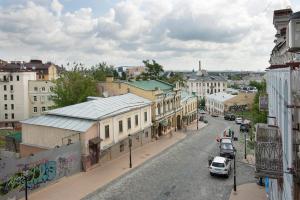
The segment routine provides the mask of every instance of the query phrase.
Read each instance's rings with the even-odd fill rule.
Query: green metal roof
[[[144,90],[156,90],[156,88],[160,88],[159,89],[164,91],[168,90],[172,90],[174,86],[173,85],[162,81],[154,80],[142,80],[138,81],[126,82],[129,84],[135,86]]]

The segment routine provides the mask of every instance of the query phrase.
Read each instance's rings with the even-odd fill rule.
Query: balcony
[[[282,146],[281,135],[278,127],[265,124],[258,124],[256,128],[257,132],[256,134],[255,155],[256,170],[255,172],[257,176],[263,177],[267,176],[271,178],[277,179],[282,177],[283,173],[282,152]]]

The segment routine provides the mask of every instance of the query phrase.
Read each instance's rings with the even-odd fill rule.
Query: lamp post
[[[246,145],[247,147],[246,140],[246,136],[247,132],[245,130],[244,132],[244,143],[245,141],[244,149],[245,147],[244,152],[244,159],[247,159],[246,155],[247,157],[247,153],[246,150],[247,152]]]
[[[234,147],[234,190],[236,193],[237,188],[236,190],[236,150]]]
[[[23,174],[25,181],[25,200],[28,200],[28,180],[29,170],[27,169],[25,169],[23,173]]]
[[[197,120],[197,131],[199,128],[199,124],[198,126],[199,121],[198,117],[200,116],[198,114],[199,110],[198,105],[199,107],[198,102],[198,95],[197,97],[197,107],[196,105],[197,109],[197,115],[196,113],[197,117],[196,116]]]
[[[132,141],[131,134],[128,135],[129,141],[129,168],[132,168],[132,162],[131,153]]]

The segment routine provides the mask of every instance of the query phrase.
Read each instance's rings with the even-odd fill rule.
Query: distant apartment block
[[[29,62],[17,61],[12,61],[9,63],[5,63],[7,64],[0,65],[0,71],[13,72],[27,71],[36,72],[36,80],[53,80],[57,79],[62,70],[62,68],[50,62],[44,63],[40,60],[30,60]]]
[[[28,96],[29,82],[31,80],[36,80],[36,72],[0,72],[0,127],[14,127],[18,126],[18,121],[26,119],[30,116],[29,111],[29,106],[30,104]]]
[[[29,117],[39,116],[48,110],[49,110],[54,106],[54,102],[52,101],[51,97],[53,94],[54,83],[50,81],[38,80],[35,81],[30,79],[29,84],[28,94],[29,98]]]
[[[124,72],[126,74],[127,78],[134,78],[139,75],[146,71],[145,67],[143,66],[120,66],[122,67],[117,67],[117,71],[120,77],[122,77],[122,73]]]

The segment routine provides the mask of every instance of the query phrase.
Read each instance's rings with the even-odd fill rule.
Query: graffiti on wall
[[[72,152],[66,153],[62,155],[57,155],[53,158],[47,158],[34,161],[34,156],[29,158],[22,162],[14,162],[14,169],[15,169],[13,173],[9,173],[5,176],[0,177],[0,197],[9,195],[11,193],[15,194],[18,193],[22,193],[14,196],[21,196],[24,192],[25,186],[25,182],[24,171],[26,170],[28,171],[27,180],[27,187],[29,190],[33,190],[49,182],[60,178],[66,176],[73,174],[75,172],[79,172],[81,167],[80,150],[77,152]],[[10,167],[11,163],[8,164]]]
[[[229,111],[232,112],[238,112],[245,111],[249,108],[248,107],[247,105],[231,105],[233,106],[229,106]]]

